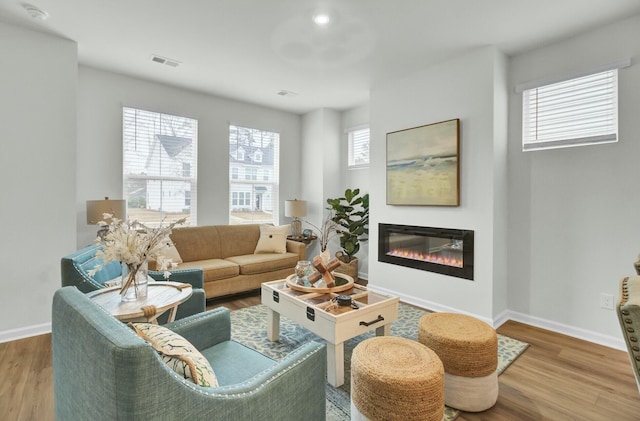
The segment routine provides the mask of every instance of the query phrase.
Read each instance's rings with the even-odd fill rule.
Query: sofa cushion
[[[238,276],[240,273],[240,269],[238,265],[231,261],[220,259],[207,259],[209,260],[204,260],[192,262],[184,262],[178,266],[180,270],[188,269],[202,269],[204,276],[204,283],[208,282]]]
[[[254,252],[255,254],[264,253],[277,253],[282,254],[286,253],[286,248],[287,234],[290,229],[289,225],[280,226],[264,225],[260,225],[260,236]]]
[[[137,334],[151,345],[160,355],[163,361],[178,374],[198,385],[205,387],[218,387],[218,382],[216,376],[209,362],[191,343],[181,336],[165,327],[149,323],[130,323]]]
[[[260,237],[260,224],[248,224],[246,225],[218,225],[217,228],[221,245],[221,254],[220,258],[224,258],[254,253],[257,244]]]
[[[291,268],[292,272],[299,259],[299,255],[295,253],[276,254],[274,253],[263,253],[259,254],[254,254],[230,257],[225,260],[238,264],[241,275],[249,275],[262,273],[266,273],[283,269],[287,269]]]
[[[183,262],[187,262],[212,259],[218,259],[223,258],[221,250],[221,245],[218,231],[216,226],[196,226],[192,227],[174,228],[170,236],[171,239],[179,253]],[[180,269],[184,268],[181,264]]]

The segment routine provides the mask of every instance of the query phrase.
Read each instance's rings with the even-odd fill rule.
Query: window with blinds
[[[370,132],[369,128],[361,128],[348,131],[348,168],[368,167],[369,163],[369,144]]]
[[[128,217],[156,227],[164,220],[168,222],[186,217],[188,222],[184,225],[197,225],[197,120],[189,118],[123,107],[123,190],[128,208]]]
[[[592,144],[616,142],[618,138],[618,69],[613,69],[551,84],[523,90],[523,151],[568,147]]]
[[[229,130],[229,224],[271,223],[278,225],[279,167],[279,133],[230,125]]]

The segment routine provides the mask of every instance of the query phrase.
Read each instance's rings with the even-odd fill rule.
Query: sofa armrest
[[[222,342],[230,340],[231,334],[231,326],[230,311],[222,306],[218,308],[184,318],[165,325],[168,328],[182,336],[194,345],[199,350],[205,349]]]
[[[304,243],[291,240],[287,240],[286,243],[286,248],[287,252],[294,253],[298,254],[298,260],[302,261],[307,260],[306,255],[306,246]]]

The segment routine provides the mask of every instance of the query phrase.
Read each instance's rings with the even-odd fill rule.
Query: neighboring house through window
[[[153,226],[159,225],[164,218],[168,222],[184,217],[189,221],[186,225],[196,225],[197,221],[197,120],[189,118],[130,108],[123,107],[123,194],[127,202],[128,217]]]
[[[264,223],[278,224],[279,160],[279,133],[231,125],[229,129],[229,155],[230,195],[229,224]]]

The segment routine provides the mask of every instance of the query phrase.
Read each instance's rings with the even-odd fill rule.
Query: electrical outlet
[[[614,296],[611,294],[601,293],[600,296],[600,307],[605,309],[612,310],[614,309]]]

